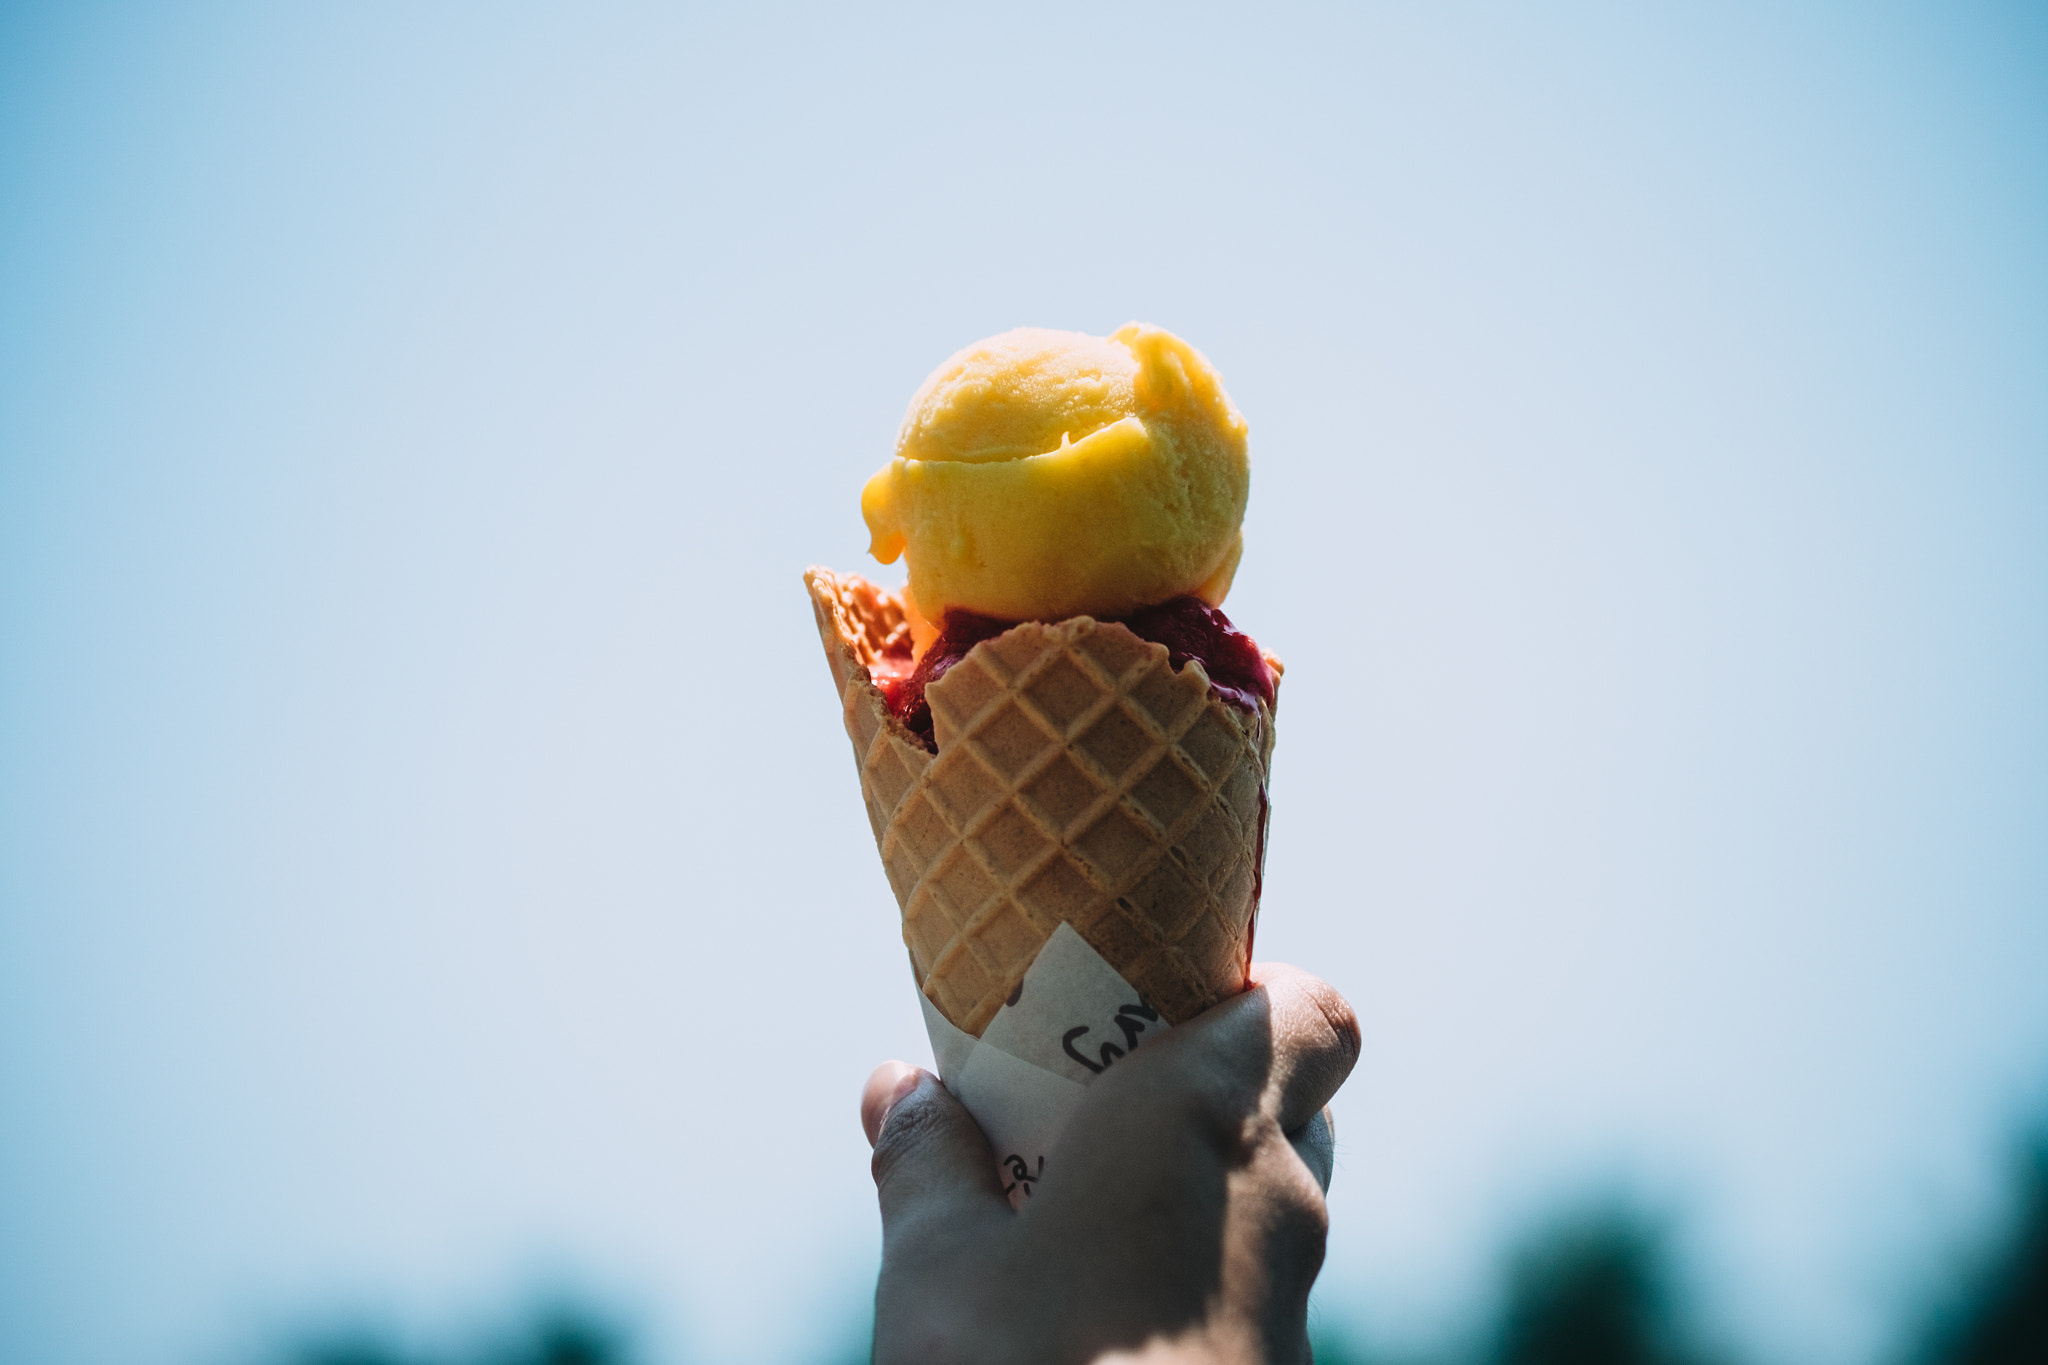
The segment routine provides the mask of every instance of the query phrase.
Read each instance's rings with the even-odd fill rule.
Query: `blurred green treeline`
[[[1495,1318],[1477,1344],[1424,1357],[1395,1358],[1367,1351],[1333,1328],[1317,1333],[1317,1365],[1737,1365],[1689,1310],[1673,1274],[1665,1232],[1655,1221],[1624,1204],[1589,1206],[1530,1235],[1507,1260]],[[1915,1337],[1878,1365],[2048,1365],[2048,1140],[2031,1148],[2020,1164],[2011,1227],[1976,1263],[1954,1268],[1952,1284],[1931,1286]],[[409,1352],[372,1330],[322,1334],[282,1351],[277,1365],[653,1365],[638,1354],[628,1332],[600,1313],[556,1305],[531,1314],[525,1327],[491,1343],[437,1354]],[[865,1342],[850,1342],[825,1365],[850,1365],[868,1358]],[[1327,1315],[1332,1301],[1326,1285],[1322,1300]]]

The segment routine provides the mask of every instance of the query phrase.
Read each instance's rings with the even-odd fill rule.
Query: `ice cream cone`
[[[900,602],[864,580],[812,568],[805,576],[859,769],[865,805],[896,898],[917,985],[952,1024],[978,1037],[1061,921],[1070,923],[1167,1021],[1178,1024],[1246,985],[1263,860],[1274,716],[1262,702],[1254,714],[1222,702],[1199,661],[1173,669],[1165,646],[1143,640],[1123,626],[1079,616],[1052,624],[1027,622],[978,645],[928,689],[938,753],[933,754],[892,715],[869,670],[905,622]]]

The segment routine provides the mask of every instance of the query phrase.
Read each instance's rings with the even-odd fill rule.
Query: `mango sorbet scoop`
[[[1055,930],[1065,922],[1171,1024],[1245,987],[1261,881],[1279,667],[1219,611],[1239,563],[1249,483],[1246,426],[1205,357],[1168,331],[1133,323],[1105,338],[1026,327],[966,347],[937,369],[913,397],[891,461],[866,484],[861,505],[879,561],[906,560],[909,583],[898,594],[817,568],[805,574],[919,988],[952,1025],[979,1038]]]
[[[911,401],[893,460],[869,481],[861,499],[875,557],[886,565],[906,554],[916,610],[932,621],[955,607],[1006,620],[1114,617],[1189,593],[1218,606],[1229,589],[1242,546],[1240,528],[1249,489],[1246,426],[1204,356],[1167,331],[1133,323],[1106,338],[1035,328],[1017,329],[963,349],[933,373]]]

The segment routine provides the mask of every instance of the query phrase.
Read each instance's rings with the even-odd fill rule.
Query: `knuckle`
[[[1301,1249],[1304,1261],[1319,1265],[1327,1251],[1330,1221],[1327,1202],[1314,1184],[1312,1177],[1304,1170],[1299,1181],[1306,1191],[1303,1198],[1290,1205],[1291,1240]]]
[[[1310,1138],[1293,1144],[1298,1156],[1315,1181],[1319,1189],[1326,1197],[1334,1175],[1335,1153],[1331,1145]]]
[[[1262,1109],[1246,1114],[1236,1129],[1233,1156],[1237,1165],[1250,1165],[1262,1155],[1276,1147],[1285,1148],[1289,1145],[1277,1119]]]
[[[1327,1242],[1330,1223],[1329,1206],[1323,1186],[1302,1154],[1284,1143],[1276,1149],[1269,1147],[1267,1157],[1258,1163],[1257,1177],[1267,1211],[1266,1222],[1277,1245],[1294,1249],[1292,1254],[1319,1261]]]
[[[1289,1152],[1293,1159],[1285,1163],[1283,1207],[1298,1239],[1320,1246],[1326,1242],[1330,1223],[1328,1201],[1323,1185],[1308,1163],[1297,1153]]]
[[[1334,1166],[1334,1149],[1317,1141],[1313,1133],[1286,1134],[1274,1120],[1250,1120],[1243,1127],[1237,1163],[1243,1168],[1260,1171],[1276,1205],[1290,1220],[1303,1217],[1319,1239],[1327,1233],[1327,1197]]]
[[[1310,1233],[1318,1243],[1326,1240],[1330,1224],[1328,1200],[1320,1184],[1304,1164],[1296,1162],[1294,1185],[1297,1197],[1293,1204],[1295,1215],[1304,1231]]]

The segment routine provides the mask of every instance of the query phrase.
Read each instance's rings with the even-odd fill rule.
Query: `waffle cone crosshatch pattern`
[[[979,1037],[1058,925],[1067,922],[1170,1022],[1179,1023],[1245,986],[1261,879],[1274,727],[1271,708],[1243,711],[1215,697],[1198,661],[1173,669],[1165,646],[1143,640],[1121,625],[1079,617],[1052,624],[1027,622],[976,646],[928,690],[938,751],[935,756],[891,716],[868,668],[903,622],[900,604],[866,581],[813,568],[805,576],[857,762],[870,823],[900,908],[915,981],[955,1027]]]

